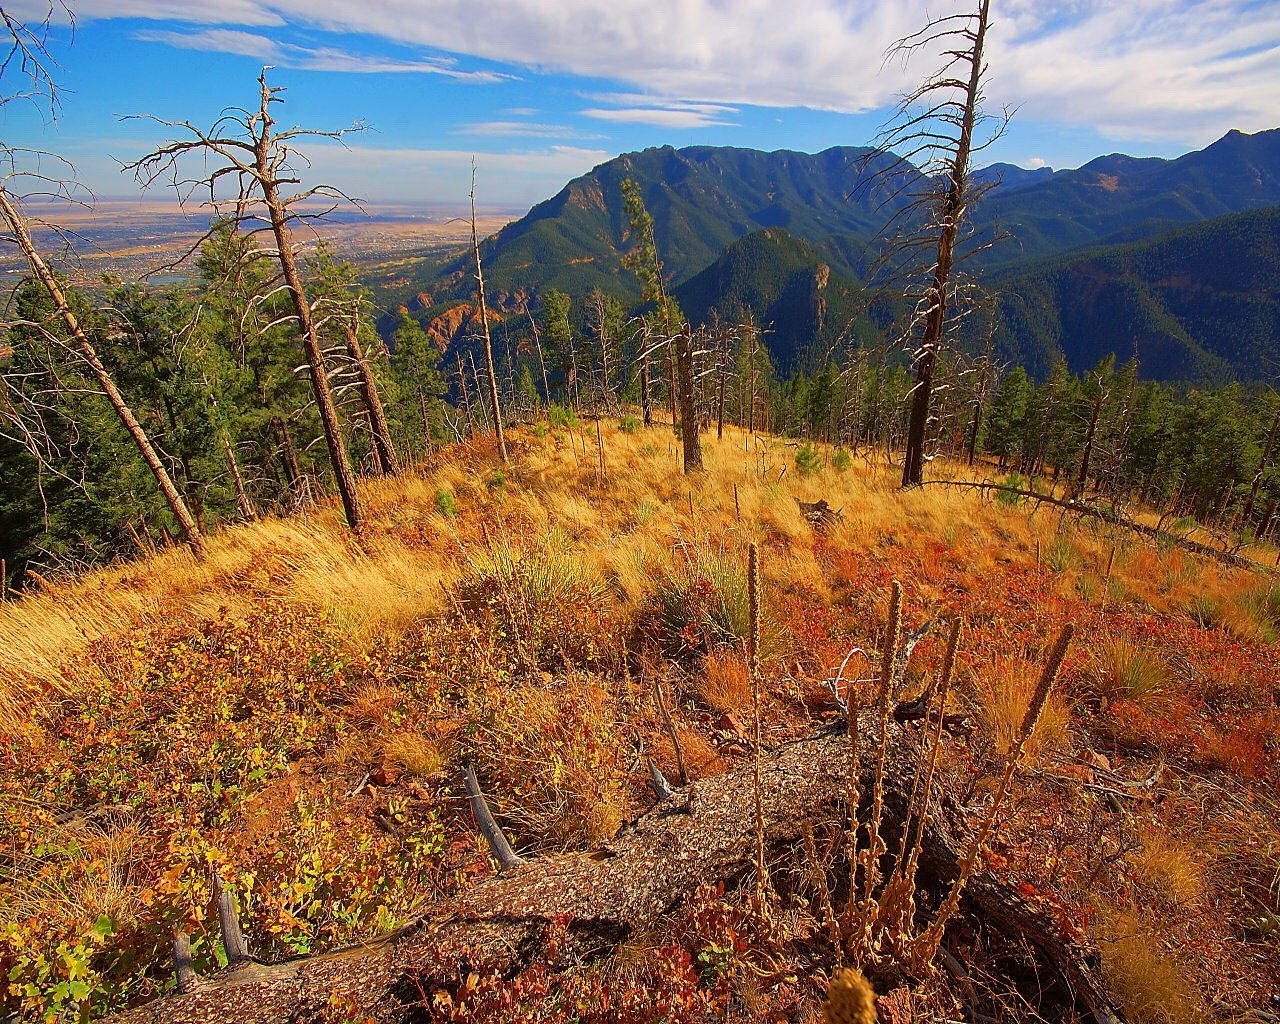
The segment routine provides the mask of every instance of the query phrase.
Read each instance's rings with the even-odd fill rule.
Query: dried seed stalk
[[[947,897],[934,920],[913,946],[911,958],[917,970],[922,969],[930,963],[935,955],[948,922],[958,908],[963,890],[974,870],[980,853],[1003,810],[1013,777],[1047,705],[1067,650],[1074,633],[1074,625],[1067,623],[1046,658],[1043,670],[1025,714],[1016,742],[1008,754],[995,796],[981,827],[970,843],[960,870]]]

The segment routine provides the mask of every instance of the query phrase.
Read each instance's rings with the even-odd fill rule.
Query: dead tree
[[[475,276],[477,284],[477,299],[481,323],[482,343],[490,405],[500,458],[504,465],[509,461],[504,431],[490,331],[481,256],[477,232],[475,191],[476,167],[473,159],[470,199],[470,218],[471,240],[475,264]]]
[[[25,219],[8,190],[0,184],[0,215],[9,230],[8,238],[22,253],[34,275],[53,304],[57,316],[69,337],[65,347],[87,369],[123,425],[154,478],[170,510],[178,522],[183,537],[197,555],[204,552],[204,543],[198,523],[172,478],[149,436],[120,391],[72,309],[60,284],[33,241]],[[21,326],[35,329],[48,341],[62,345],[57,336],[40,324],[28,323]]]
[[[897,42],[889,54],[906,60],[923,49],[942,49],[943,65],[900,103],[895,123],[882,134],[878,149],[895,151],[905,162],[918,164],[919,174],[907,173],[895,162],[885,171],[906,179],[897,192],[907,191],[911,199],[896,217],[907,223],[921,211],[928,211],[924,225],[910,225],[910,234],[900,250],[910,258],[919,251],[927,251],[926,268],[929,282],[918,299],[910,328],[915,383],[910,396],[910,412],[901,486],[912,487],[922,483],[935,370],[946,332],[955,321],[957,248],[972,206],[982,189],[971,180],[971,156],[1001,135],[1007,116],[991,138],[975,146],[975,129],[983,118],[981,107],[987,70],[984,54],[989,21],[989,0],[982,0],[977,12],[932,19],[923,29]]]
[[[269,252],[279,263],[300,337],[334,477],[349,527],[358,532],[362,519],[354,472],[349,458],[310,301],[299,270],[294,235],[294,226],[321,218],[339,203],[354,201],[333,186],[319,185],[304,189],[291,162],[298,139],[315,138],[342,139],[348,132],[362,130],[359,124],[333,133],[296,128],[278,131],[271,106],[283,102],[283,87],[269,87],[264,68],[259,77],[259,106],[254,110],[234,108],[227,111],[206,131],[184,121],[168,121],[149,115],[145,118],[165,128],[180,130],[184,137],[166,144],[127,166],[144,188],[166,178],[184,204],[198,191],[207,193],[207,204],[220,219],[249,230],[250,236],[269,231],[276,245]],[[183,176],[186,158],[199,156],[215,164],[196,178]],[[231,185],[231,197],[219,191],[223,185]],[[192,252],[212,233],[212,229],[191,248]],[[313,209],[308,204],[323,204],[323,209]]]
[[[359,339],[359,317],[357,313],[343,322],[342,327],[347,353],[356,371],[361,398],[369,418],[375,465],[379,473],[385,475],[399,475],[400,465],[371,363],[365,354]]]
[[[699,422],[695,408],[694,345],[692,330],[686,324],[674,339],[674,361],[677,368],[680,403],[680,417],[684,473],[689,474],[699,472],[704,468],[699,433]]]
[[[189,994],[167,996],[112,1018],[124,1024],[208,1024],[229,1019],[251,1024],[319,1017],[331,1006],[351,1002],[363,1017],[384,1021],[418,1020],[430,1015],[433,995],[455,989],[467,974],[508,980],[539,964],[556,971],[599,964],[624,944],[657,929],[699,886],[740,880],[756,856],[753,766],[698,781],[698,802],[685,813],[672,813],[671,800],[664,800],[609,842],[603,854],[573,854],[514,865],[391,934],[345,950],[269,965],[247,963],[202,980]],[[1097,966],[1098,955],[1067,922],[979,863],[962,891],[963,907],[985,926],[1022,945],[1044,983],[1039,1007],[1046,1017],[1121,1024]],[[791,862],[806,831],[844,817],[850,790],[862,793],[863,815],[868,813],[876,766],[864,762],[852,787],[848,733],[841,728],[767,751],[761,763],[759,815],[767,862]],[[914,728],[890,722],[883,799],[886,834],[901,834],[913,823],[921,888],[938,897],[955,891],[982,823],[954,797],[940,789],[928,814],[907,822],[920,756]],[[858,735],[870,736],[877,726],[866,710],[858,716]]]
[[[1280,405],[1278,403],[1257,468],[1251,482],[1250,489],[1242,513],[1242,522],[1248,526],[1251,519],[1259,488],[1271,460],[1280,431]]]

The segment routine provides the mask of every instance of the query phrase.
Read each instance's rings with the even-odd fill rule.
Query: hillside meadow
[[[758,544],[764,588],[762,744],[811,735],[840,717],[827,682],[857,646],[875,655],[893,580],[904,586],[906,627],[958,616],[964,624],[950,709],[973,726],[946,749],[945,785],[977,801],[1024,716],[1042,655],[1066,622],[1077,632],[1022,771],[1010,818],[988,844],[983,863],[1101,949],[1104,974],[1133,1024],[1232,1019],[1266,1006],[1280,977],[1280,682],[1280,591],[1271,572],[1236,569],[1048,508],[944,488],[898,489],[900,470],[882,458],[726,429],[722,441],[705,436],[706,473],[686,478],[669,428],[567,417],[514,432],[512,465],[501,468],[490,439],[445,448],[400,477],[362,481],[368,526],[353,538],[333,503],[216,532],[202,561],[177,547],[42,585],[0,606],[0,973],[7,981],[0,1012],[42,1021],[91,1019],[172,990],[171,936],[184,930],[202,974],[226,961],[210,911],[214,872],[233,890],[254,956],[269,961],[336,948],[387,933],[495,871],[466,803],[459,767],[470,760],[516,848],[530,856],[596,849],[652,803],[646,756],[670,778],[715,776],[750,759],[751,693],[744,655],[747,546]],[[796,982],[803,943],[763,945],[742,938],[742,893],[709,891],[660,929],[581,972],[645,1020],[817,1020],[820,991]],[[586,982],[569,974],[511,1015],[467,983],[450,995],[448,1020],[554,1020]],[[907,688],[918,690],[942,658],[945,631],[934,629],[912,657]],[[842,516],[815,530],[797,502],[825,500]],[[942,983],[919,992],[921,1011],[955,1012]],[[797,936],[809,911],[798,904],[785,910]],[[936,462],[935,479],[969,474]],[[1255,547],[1249,554],[1269,566],[1277,552]]]

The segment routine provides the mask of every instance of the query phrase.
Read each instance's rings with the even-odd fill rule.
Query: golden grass
[[[1207,1001],[1196,978],[1167,951],[1160,948],[1157,938],[1159,927],[1148,927],[1132,915],[1120,915],[1112,922],[1111,935],[1099,943],[1103,958],[1103,972],[1112,992],[1132,1024],[1199,1024],[1212,1018]]]
[[[703,703],[721,713],[740,713],[751,705],[752,699],[749,671],[741,652],[730,648],[720,648],[711,652],[704,661],[702,672],[697,685],[698,694]]]
[[[985,732],[992,740],[996,753],[1003,758],[1015,745],[1042,670],[1040,665],[1020,658],[996,657],[974,669],[972,686],[977,706],[976,710]],[[1070,720],[1070,707],[1056,691],[1051,696],[1026,747],[1026,762],[1034,763],[1065,746]]]
[[[626,433],[609,420],[602,425],[609,476],[603,489],[598,485],[593,442],[584,455],[576,432],[538,439],[513,431],[518,454],[502,488],[489,488],[490,461],[463,450],[447,453],[435,466],[396,478],[360,481],[370,527],[358,542],[347,532],[332,501],[299,516],[225,528],[211,536],[203,562],[179,548],[48,584],[0,607],[0,732],[25,728],[32,704],[75,691],[86,669],[83,657],[96,640],[182,619],[199,622],[227,610],[242,614],[267,601],[282,601],[332,616],[354,649],[385,641],[441,606],[446,591],[468,572],[475,553],[488,547],[479,526],[487,523],[491,540],[524,550],[530,538],[561,531],[563,548],[612,589],[624,612],[633,612],[651,598],[654,580],[675,563],[680,545],[720,549],[735,560],[752,540],[772,544],[766,571],[772,586],[824,586],[811,542],[812,534],[795,501],[823,498],[845,515],[827,537],[830,548],[875,553],[888,539],[922,553],[924,568],[915,583],[926,599],[936,598],[933,544],[944,544],[971,589],[981,589],[985,572],[999,562],[1032,561],[1038,543],[1043,558],[1085,565],[1101,576],[1115,538],[1059,526],[1059,517],[999,506],[975,492],[940,488],[904,490],[882,459],[855,459],[848,470],[797,474],[791,445],[729,426],[722,441],[704,435],[706,473],[685,478],[664,428]],[[1126,541],[1113,566],[1113,593],[1184,613],[1194,594],[1222,609],[1229,628],[1257,635],[1264,600],[1240,598],[1240,574],[1206,567],[1200,560]],[[455,496],[457,518],[438,513],[434,496],[443,489]],[[935,463],[936,476],[967,476],[968,468]]]
[[[1157,828],[1149,827],[1142,832],[1142,846],[1130,856],[1130,864],[1137,877],[1152,893],[1181,906],[1195,905],[1205,893],[1204,869],[1197,854]]]
[[[425,779],[439,774],[450,760],[451,745],[413,732],[400,732],[387,741],[383,748],[384,756],[404,770],[407,774]]]

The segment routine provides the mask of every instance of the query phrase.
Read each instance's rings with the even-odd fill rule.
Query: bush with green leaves
[[[436,491],[434,497],[434,505],[437,512],[447,518],[455,518],[460,510],[453,492],[447,489],[441,488]]]
[[[822,466],[822,456],[811,442],[805,442],[798,450],[795,457],[795,463],[798,471],[805,477],[821,470]]]

